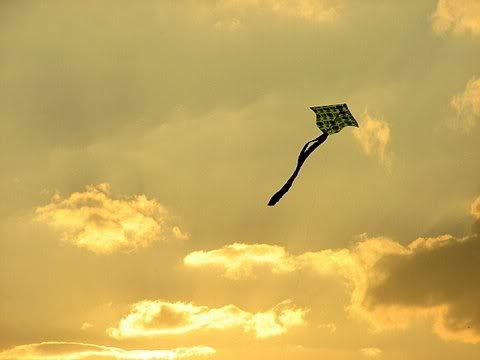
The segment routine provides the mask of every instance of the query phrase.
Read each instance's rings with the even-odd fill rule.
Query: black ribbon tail
[[[299,173],[301,168],[308,157],[313,151],[327,139],[328,135],[327,133],[324,133],[315,139],[310,141],[305,144],[300,152],[297,163],[297,165],[293,173],[280,190],[277,191],[271,198],[268,203],[268,206],[273,206],[288,192]]]

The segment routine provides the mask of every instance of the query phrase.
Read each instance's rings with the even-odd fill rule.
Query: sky
[[[2,0],[0,6],[0,359],[5,360],[298,359],[480,359],[480,164],[480,3],[476,0],[407,0],[403,1],[305,0],[22,1]],[[290,175],[302,145],[320,134],[309,106],[347,103],[360,128],[348,127],[330,137],[309,158],[289,193],[273,208],[265,204]]]

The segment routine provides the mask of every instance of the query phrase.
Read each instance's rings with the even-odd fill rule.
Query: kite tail
[[[315,139],[310,141],[306,143],[302,149],[298,158],[297,165],[293,173],[284,185],[273,195],[268,203],[268,206],[274,206],[289,190],[293,184],[294,181],[298,175],[303,164],[309,155],[321,144],[327,139],[328,135],[327,133],[323,133],[323,134]]]
[[[273,206],[288,192],[299,172],[302,165],[298,164],[297,165],[297,166],[293,173],[287,181],[282,187],[282,188],[275,193],[271,198],[268,203],[268,206]]]

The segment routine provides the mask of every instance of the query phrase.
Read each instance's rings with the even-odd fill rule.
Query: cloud
[[[351,316],[367,321],[373,331],[407,328],[414,319],[427,317],[432,320],[434,333],[447,340],[457,340],[469,343],[480,343],[480,288],[476,285],[472,275],[480,273],[480,237],[478,233],[459,239],[449,235],[427,238],[418,238],[406,246],[392,240],[382,237],[369,238],[365,235],[350,248],[325,250],[300,254],[295,256],[276,246],[244,244],[234,252],[229,251],[230,247],[206,252],[198,252],[200,261],[185,261],[186,266],[214,266],[223,268],[226,276],[250,276],[256,258],[249,255],[261,248],[263,252],[258,265],[265,266],[275,273],[296,271],[302,269],[321,275],[340,276],[347,280],[347,285],[351,294],[350,303],[346,309]],[[477,220],[480,200],[476,199],[472,205],[472,214]],[[275,258],[276,261],[262,261],[266,258]],[[243,265],[248,270],[242,271]]]
[[[242,23],[239,19],[234,18],[232,19],[224,20],[220,20],[214,23],[213,25],[213,29],[219,31],[224,31],[235,32],[240,30],[244,27]]]
[[[335,324],[333,323],[330,323],[326,324],[320,324],[316,327],[322,329],[326,329],[328,330],[330,334],[334,334],[336,332],[337,328]]]
[[[350,249],[330,249],[314,252],[307,252],[296,256],[290,254],[281,246],[262,244],[246,244],[236,243],[222,248],[209,251],[199,251],[191,253],[184,258],[184,265],[191,267],[211,267],[223,269],[225,277],[236,279],[252,276],[255,270],[264,267],[275,273],[285,273],[303,269],[308,269],[318,274],[327,275],[341,274],[348,278],[356,279],[362,276],[361,264]],[[369,239],[369,245],[377,248],[385,246],[383,239]],[[370,262],[376,261],[379,255],[369,252]],[[394,249],[402,247],[393,242],[388,243]],[[366,253],[362,245],[359,245],[359,252]],[[383,247],[381,251],[386,251]]]
[[[458,340],[469,343],[480,343],[480,337],[480,291],[472,281],[472,274],[480,273],[480,239],[476,236],[460,239],[445,236],[431,241],[426,240],[418,242],[423,246],[413,243],[406,248],[407,252],[395,254],[381,258],[371,269],[367,269],[371,278],[360,302],[355,305],[377,330],[389,328],[407,327],[410,321],[416,317],[432,317],[434,331],[441,337],[448,340]]]
[[[470,212],[473,217],[477,219],[480,219],[480,196],[476,198],[473,203],[472,203]]]
[[[145,300],[132,305],[130,313],[121,319],[117,328],[111,328],[107,330],[107,334],[117,339],[125,338],[183,334],[202,329],[222,330],[227,329],[240,328],[247,332],[253,332],[257,338],[266,338],[284,334],[292,327],[304,324],[304,318],[307,310],[297,308],[288,300],[282,302],[266,312],[251,313],[243,310],[234,305],[229,305],[219,308],[210,308],[206,306],[198,306],[191,303],[178,302],[172,303],[159,300],[155,301]]]
[[[369,358],[376,358],[380,357],[383,353],[383,352],[381,349],[373,347],[368,347],[370,348],[363,348],[359,350],[362,355]]]
[[[35,220],[49,225],[63,232],[63,239],[78,246],[100,254],[105,254],[120,250],[132,250],[145,247],[155,241],[166,240],[171,238],[184,239],[188,238],[187,234],[182,232],[178,227],[170,225],[170,217],[167,211],[157,201],[148,199],[143,195],[137,195],[127,199],[113,199],[110,195],[110,186],[105,184],[87,186],[85,191],[72,193],[69,197],[64,198],[57,194],[52,199],[50,204],[36,208]]]
[[[90,323],[86,322],[84,322],[81,327],[81,330],[88,330],[94,327],[94,325]]]
[[[298,18],[316,22],[330,22],[336,20],[340,15],[343,9],[343,1],[339,0],[299,0],[295,1],[285,0],[217,0],[215,10],[221,14],[239,17],[249,16],[253,14],[271,15],[281,17]]]
[[[438,33],[444,33],[450,30],[456,33],[470,32],[474,35],[480,35],[480,3],[476,0],[439,0],[437,6],[436,10],[433,16],[433,30]]]
[[[454,127],[468,131],[474,127],[480,118],[480,78],[476,79],[472,78],[467,84],[464,92],[454,96],[451,101],[451,106],[457,114],[457,116],[454,122]]]
[[[43,342],[18,346],[0,352],[0,360],[69,360],[92,359],[139,360],[171,360],[206,356],[215,354],[215,349],[204,346],[199,346],[187,348],[180,348],[169,350],[125,350],[120,348],[73,342]]]
[[[391,166],[393,158],[393,153],[386,150],[386,148],[390,141],[390,128],[387,122],[381,119],[371,117],[367,112],[365,112],[362,120],[361,125],[358,129],[354,129],[353,133],[355,137],[360,144],[365,153],[369,156],[378,156],[381,163],[387,167]]]
[[[292,258],[288,255],[283,247],[274,245],[260,244],[252,244],[234,243],[223,248],[209,251],[200,251],[192,252],[184,258],[184,264],[191,267],[200,267],[204,266],[223,267],[226,271],[225,276],[229,278],[237,279],[241,277],[252,275],[253,270],[260,267],[268,267],[274,272],[289,272],[294,270],[295,265]]]

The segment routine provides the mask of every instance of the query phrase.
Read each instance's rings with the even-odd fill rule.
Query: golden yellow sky
[[[377,1],[331,0],[148,0],[23,1],[3,0],[0,9],[0,360],[42,360],[311,359],[346,360],[369,359],[480,359],[480,161],[480,3],[476,0]],[[309,106],[346,102],[361,127],[349,127],[332,136],[309,158],[290,192],[273,208],[265,204],[291,173],[302,144],[320,135]]]

